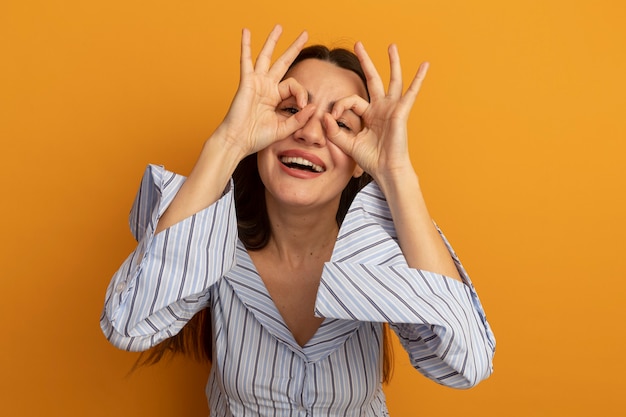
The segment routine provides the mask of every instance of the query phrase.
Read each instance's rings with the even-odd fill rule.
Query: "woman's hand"
[[[224,120],[212,135],[207,139],[192,171],[159,221],[156,229],[157,233],[211,205],[220,198],[236,167],[244,157],[266,147],[275,141],[286,137],[306,123],[313,113],[314,107],[307,104],[307,93],[303,87],[292,79],[281,81],[289,67],[307,41],[307,34],[303,33],[295,40],[272,66],[271,62],[272,54],[282,31],[281,26],[276,26],[267,39],[255,63],[252,62],[250,46],[250,32],[244,29],[241,44],[241,73],[239,87],[228,112]],[[281,101],[291,96],[295,97],[302,111],[288,118],[276,112],[276,108]]]
[[[331,113],[325,116],[325,125],[329,139],[349,155],[380,184],[413,170],[408,151],[407,123],[409,114],[417,96],[428,68],[428,63],[422,64],[407,91],[403,94],[402,72],[397,47],[393,44],[388,49],[391,71],[389,86],[386,92],[380,76],[362,44],[358,42],[354,48],[365,73],[370,96],[370,102],[359,96],[350,96],[338,101],[334,106]],[[354,136],[348,135],[338,127],[336,121],[345,110],[351,110],[361,117],[363,122],[363,129]]]
[[[272,65],[270,60],[283,28],[277,25],[269,35],[255,63],[252,61],[249,30],[243,29],[241,47],[240,84],[226,117],[218,129],[224,138],[241,151],[243,157],[258,151],[277,141],[286,137],[305,124],[314,112],[313,106],[307,106],[307,91],[293,79],[282,80],[289,67],[307,41],[308,34],[304,31]],[[280,102],[291,96],[295,97],[302,110],[286,119],[276,113],[276,108]]]

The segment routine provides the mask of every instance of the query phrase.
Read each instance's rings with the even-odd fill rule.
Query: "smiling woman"
[[[333,108],[333,104],[345,97],[356,95],[366,98],[366,91],[363,83],[358,75],[333,63],[316,59],[307,59],[297,63],[287,72],[286,76],[298,82],[307,92],[307,106],[314,109],[313,115],[298,129],[289,136],[272,144],[258,152],[258,167],[260,175],[267,192],[268,204],[278,207],[285,205],[307,206],[317,219],[308,216],[310,225],[300,225],[299,229],[305,234],[304,227],[312,227],[317,230],[322,222],[334,219],[339,199],[342,191],[352,177],[359,177],[363,172],[352,158],[326,137],[327,128],[326,123],[331,123],[341,127],[347,136],[353,138],[360,130],[361,118],[348,108],[335,120],[328,121],[324,118]],[[279,104],[278,109],[293,108],[295,98],[291,97]],[[287,159],[291,164],[301,160],[307,168],[303,169],[301,164],[292,167],[284,163]],[[316,166],[320,170],[310,170],[309,167]],[[275,203],[269,200],[283,200]]]
[[[397,48],[390,46],[391,80],[386,90],[362,44],[355,45],[355,53],[318,47],[303,48],[308,36],[304,32],[273,65],[270,60],[280,33],[280,26],[271,33],[254,65],[250,52],[250,33],[245,29],[242,37],[240,86],[225,119],[207,141],[188,179],[152,165],[146,172],[131,214],[131,226],[139,244],[114,276],[108,288],[101,326],[108,339],[121,349],[150,351],[147,362],[156,362],[167,352],[202,353],[213,363],[207,389],[211,415],[313,415],[388,416],[382,385],[389,378],[387,329],[395,331],[416,369],[440,384],[458,388],[472,387],[491,374],[495,341],[473,285],[450,246],[430,218],[407,149],[406,121],[428,67],[423,64],[407,91],[403,93]]]

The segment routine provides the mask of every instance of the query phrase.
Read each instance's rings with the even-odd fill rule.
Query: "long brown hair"
[[[271,232],[265,201],[264,186],[258,173],[256,153],[243,158],[233,173],[235,203],[239,238],[247,249],[251,251],[263,249],[269,241]],[[182,354],[188,355],[200,361],[212,361],[212,333],[210,313],[208,308],[197,313],[178,334],[162,342],[141,355],[134,367],[155,364],[167,355]],[[367,81],[359,60],[353,52],[342,48],[331,49],[322,45],[314,45],[303,49],[291,65],[290,69],[305,59],[317,59],[329,62],[355,73],[359,76],[367,91]],[[337,224],[341,225],[354,198],[359,191],[373,179],[366,172],[359,177],[351,179],[342,192],[336,218]],[[393,354],[389,326],[385,323],[383,327],[383,382],[390,382],[393,370]]]

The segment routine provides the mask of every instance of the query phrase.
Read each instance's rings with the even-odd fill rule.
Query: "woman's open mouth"
[[[295,169],[317,173],[321,173],[325,171],[325,170],[322,166],[315,164],[310,161],[306,159],[301,157],[287,156],[281,156],[280,159],[281,163],[290,168]]]

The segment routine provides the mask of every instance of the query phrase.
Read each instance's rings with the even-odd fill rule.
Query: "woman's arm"
[[[227,187],[223,197],[210,206],[156,235],[154,231],[158,218],[167,208],[186,179],[182,176],[166,171],[162,167],[151,165],[146,170],[129,217],[131,229],[139,243],[113,276],[107,289],[101,324],[102,330],[111,343],[124,350],[144,350],[179,332],[194,314],[206,307],[209,301],[209,288],[234,266],[237,231],[232,187]]]
[[[235,168],[242,158],[240,149],[234,146],[220,134],[216,132],[205,143],[198,159],[191,173],[178,192],[167,209],[157,222],[156,234],[164,230],[213,204],[222,194]]]
[[[388,178],[378,183],[385,196],[390,208],[396,229],[399,243],[407,262],[410,267],[434,272],[461,281],[461,278],[447,248],[435,226],[430,216],[420,188],[418,177],[411,167],[405,174],[398,173],[398,177]]]
[[[407,90],[403,93],[401,69],[397,49],[392,45],[389,49],[391,79],[387,91],[361,43],[354,47],[367,76],[370,102],[355,96],[339,100],[326,118],[326,127],[329,139],[354,158],[359,165],[377,181],[354,200],[363,210],[353,206],[350,210],[355,217],[346,217],[337,242],[341,247],[352,248],[326,264],[315,309],[321,316],[356,320],[388,322],[398,335],[414,367],[430,378],[442,384],[459,388],[471,387],[491,374],[495,341],[476,292],[455,255],[435,226],[428,212],[416,174],[410,161],[408,149],[407,119],[428,68],[427,64],[422,65]],[[353,138],[349,138],[336,126],[335,119],[348,107],[363,118],[364,129]],[[351,223],[360,233],[349,233]],[[384,197],[375,192],[378,186]]]
[[[429,271],[408,267],[397,239],[397,231],[386,199],[376,183],[371,183],[356,196],[341,227],[331,261],[325,264],[316,302],[316,314],[321,317],[372,322],[388,322],[398,336],[413,366],[426,376],[441,384],[458,388],[470,388],[491,374],[495,340],[478,296],[460,261],[441,232],[437,231],[463,282],[459,282]]]
[[[205,143],[190,176],[186,179],[155,166],[148,167],[131,214],[131,228],[139,244],[114,275],[108,288],[101,323],[105,335],[115,345],[127,350],[144,350],[177,333],[196,312],[205,307],[209,301],[209,288],[233,266],[237,232],[232,190],[228,185],[233,171],[242,158],[291,133],[310,117],[312,106],[287,119],[276,114],[276,104],[293,95],[300,102],[306,101],[306,91],[293,80],[281,81],[288,67],[306,41],[306,34],[302,34],[272,66],[271,56],[282,30],[277,26],[269,36],[254,65],[250,53],[250,32],[244,29],[241,44],[241,72],[240,85],[224,120]]]

